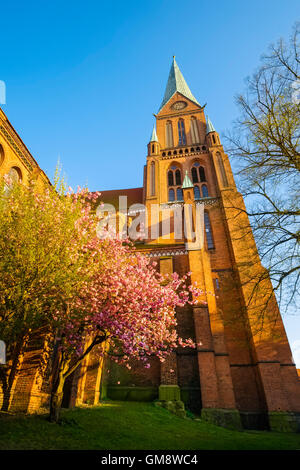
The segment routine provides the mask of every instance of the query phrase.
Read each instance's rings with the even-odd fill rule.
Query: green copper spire
[[[154,124],[152,132],[150,139],[150,142],[154,142],[152,141],[158,142],[158,140],[156,131],[155,124]]]
[[[212,123],[208,117],[209,116],[206,116],[207,120],[206,130],[206,134],[209,134],[211,132],[216,132],[214,127]]]
[[[200,106],[200,105],[191,92],[177,64],[175,60],[175,56],[173,56],[173,62],[170,71],[164,97],[158,112],[162,109],[162,108],[170,99],[177,91],[187,98],[195,103]]]
[[[187,169],[186,172],[183,183],[182,188],[183,189],[193,188],[193,184],[190,179],[188,175]]]

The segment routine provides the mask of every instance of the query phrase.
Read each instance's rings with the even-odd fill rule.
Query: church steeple
[[[200,106],[198,102],[191,92],[177,64],[175,60],[175,56],[173,56],[173,61],[171,67],[165,92],[161,105],[158,112],[162,109],[165,104],[169,101],[176,92],[178,92],[193,102]]]
[[[188,172],[187,169],[185,175],[184,180],[182,185],[182,189],[186,189],[193,188],[194,186],[190,179],[188,175]]]
[[[158,142],[158,140],[156,130],[155,125],[154,123],[152,133],[150,138],[150,142]]]
[[[148,144],[148,156],[151,156],[158,155],[160,151],[160,147],[156,131],[155,124],[154,124],[152,132],[149,143]]]
[[[208,116],[206,116],[207,120],[206,130],[206,134],[209,134],[211,132],[216,132],[216,131],[211,121]]]
[[[217,146],[220,145],[220,140],[219,136],[214,127],[211,121],[207,115],[206,117],[206,137],[209,147]]]

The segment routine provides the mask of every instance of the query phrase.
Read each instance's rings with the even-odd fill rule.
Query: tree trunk
[[[2,385],[3,403],[2,401],[1,411],[8,411],[10,400],[10,391],[8,385],[8,374],[6,368],[3,367],[5,366],[0,366],[0,377]]]
[[[52,422],[58,423],[60,418],[60,413],[63,396],[63,391],[65,380],[63,376],[63,374],[61,374],[61,375],[57,380],[57,384],[51,393],[50,404],[50,415],[49,419],[51,423]]]
[[[75,371],[82,361],[89,353],[95,345],[100,344],[106,340],[106,335],[102,335],[96,337],[82,354],[71,366],[71,358],[66,355],[61,351],[58,352],[58,363],[57,374],[54,380],[52,389],[51,393],[50,404],[50,414],[49,418],[50,422],[54,422],[58,423],[60,418],[60,414],[61,406],[63,398],[63,390],[66,378],[70,375]]]
[[[50,422],[59,422],[60,417],[60,413],[63,396],[63,390],[66,377],[65,373],[67,370],[70,362],[60,350],[58,353],[58,359],[57,372],[54,379],[52,388],[51,392],[50,403],[50,414],[49,418]]]

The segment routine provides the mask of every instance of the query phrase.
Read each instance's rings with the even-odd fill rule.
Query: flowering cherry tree
[[[148,368],[150,356],[156,356],[162,361],[175,347],[195,347],[194,342],[190,339],[183,340],[176,333],[176,307],[183,306],[188,302],[193,303],[191,295],[195,298],[199,295],[199,291],[188,283],[188,275],[181,278],[175,273],[168,278],[159,274],[146,257],[133,251],[132,247],[117,239],[111,240],[94,240],[90,247],[98,264],[98,269],[91,280],[83,288],[81,294],[70,303],[68,311],[55,313],[58,323],[60,322],[60,339],[58,372],[52,393],[51,406],[51,419],[57,421],[62,397],[65,379],[75,370],[83,359],[95,346],[104,343],[109,347],[110,354],[118,362],[130,367],[129,361],[134,358],[141,360]],[[103,347],[99,350],[99,355],[104,354],[107,348]]]
[[[0,339],[7,344],[7,364],[0,366],[0,379],[4,397],[1,409],[7,410],[10,402],[10,391],[16,375],[22,354],[29,340],[35,335],[40,335],[45,331],[52,333],[56,327],[52,314],[57,311],[62,311],[67,308],[69,299],[76,297],[91,275],[91,261],[85,248],[94,233],[95,223],[90,215],[91,211],[90,205],[81,203],[83,190],[74,195],[70,192],[65,196],[65,187],[49,187],[39,192],[33,183],[26,187],[4,178],[0,181]]]
[[[59,191],[54,187],[39,193],[32,184],[28,189],[16,184],[8,191],[2,185],[0,204],[0,338],[5,340],[11,351],[10,366],[1,372],[3,388],[9,389],[17,370],[18,358],[31,336],[42,329],[48,333],[50,343],[55,344],[57,352],[53,377],[50,407],[50,419],[58,422],[65,380],[75,370],[90,351],[98,346],[99,356],[109,348],[110,353],[117,361],[130,367],[129,359],[136,358],[144,362],[145,367],[149,367],[149,357],[156,356],[162,361],[176,346],[195,347],[192,340],[179,338],[176,331],[176,308],[196,301],[199,291],[189,283],[189,274],[181,278],[175,273],[168,277],[162,276],[145,256],[135,251],[133,246],[127,241],[109,237],[101,238],[97,236],[97,218],[93,210],[93,205],[100,195],[79,189],[76,193]]]

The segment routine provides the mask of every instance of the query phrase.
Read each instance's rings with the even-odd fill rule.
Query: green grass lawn
[[[209,424],[201,420],[179,418],[162,408],[155,407],[153,403],[125,402],[105,402],[98,406],[83,407],[62,411],[62,424],[57,425],[47,421],[46,415],[16,416],[0,413],[0,449],[56,449],[73,450],[77,449],[134,450],[142,449],[147,450],[171,449],[178,450],[251,449],[270,449],[274,450],[291,449],[300,449],[300,434],[287,434],[258,431],[236,432]]]

